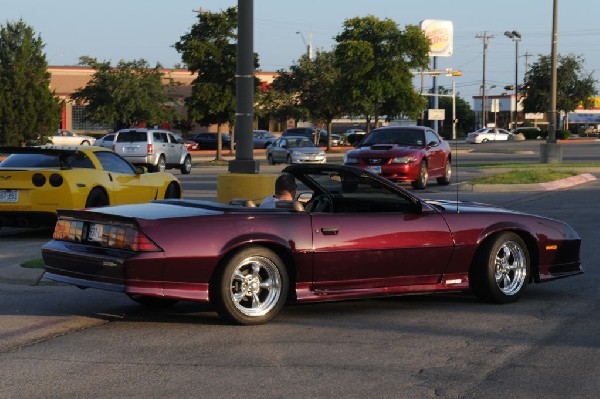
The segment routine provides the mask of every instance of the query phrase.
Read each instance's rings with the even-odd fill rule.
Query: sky
[[[514,85],[516,65],[520,83],[527,67],[535,63],[540,54],[550,55],[552,38],[553,0],[514,0],[492,1],[470,0],[434,0],[422,1],[386,0],[254,0],[254,51],[259,54],[260,70],[270,72],[289,68],[305,51],[309,41],[315,50],[331,50],[335,44],[334,37],[341,32],[345,19],[370,15],[394,20],[402,30],[407,25],[419,25],[422,20],[431,19],[452,21],[454,30],[454,51],[451,57],[437,57],[437,69],[451,68],[462,72],[463,76],[454,78],[458,95],[470,103],[472,96],[479,94],[483,78],[483,34],[490,36],[486,57],[486,95],[502,94],[505,85]],[[181,55],[172,47],[197,21],[198,10],[217,12],[238,4],[238,0],[106,0],[95,2],[80,0],[1,0],[0,21],[2,25],[22,19],[42,38],[49,66],[77,65],[80,56],[86,55],[115,64],[122,60],[146,59],[153,67],[157,62],[167,69],[181,64]],[[558,1],[558,53],[562,55],[573,54],[584,58],[584,72],[599,80],[600,60],[600,2],[594,0]],[[504,35],[504,31],[517,31],[523,36],[518,45],[519,57],[516,61],[516,43]],[[452,78],[443,76],[438,79],[438,85],[452,88]],[[423,84],[430,87],[432,83],[428,76]]]

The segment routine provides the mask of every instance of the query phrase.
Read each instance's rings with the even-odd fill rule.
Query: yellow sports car
[[[55,222],[57,209],[69,209],[95,207],[120,204],[142,203],[157,199],[174,198],[181,198],[182,190],[180,182],[170,173],[148,173],[142,168],[134,166],[109,149],[92,146],[41,146],[39,147],[0,147],[0,157],[7,156],[0,164],[0,226],[23,227],[53,226]]]

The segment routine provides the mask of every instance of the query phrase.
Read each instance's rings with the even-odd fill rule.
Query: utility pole
[[[481,106],[482,118],[482,127],[485,128],[486,126],[486,55],[489,44],[489,40],[495,36],[493,35],[488,35],[486,31],[482,34],[476,35],[476,38],[482,39],[483,43],[483,64],[482,87],[482,102]]]

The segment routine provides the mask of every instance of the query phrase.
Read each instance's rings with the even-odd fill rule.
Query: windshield
[[[413,129],[399,128],[397,129],[386,129],[374,130],[367,136],[364,139],[360,144],[362,146],[371,146],[377,144],[395,144],[403,146],[416,146],[423,147],[425,144],[424,131],[419,129]]]
[[[316,147],[316,145],[310,140],[306,138],[297,138],[295,139],[289,139],[288,142],[288,148],[311,147]]]

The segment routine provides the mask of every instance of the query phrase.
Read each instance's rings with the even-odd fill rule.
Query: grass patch
[[[563,170],[545,170],[533,169],[531,170],[515,170],[490,176],[476,178],[470,183],[475,184],[524,184],[543,183],[562,179],[577,175],[580,172]]]
[[[27,268],[38,269],[42,269],[44,268],[44,264],[43,259],[35,259],[27,261],[26,261],[21,264],[21,267]]]

